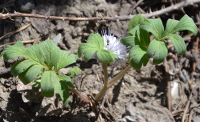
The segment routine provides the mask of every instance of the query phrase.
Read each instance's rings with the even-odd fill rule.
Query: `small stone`
[[[17,2],[17,6],[21,12],[31,12],[31,11],[35,6],[34,2],[31,0],[18,0]]]

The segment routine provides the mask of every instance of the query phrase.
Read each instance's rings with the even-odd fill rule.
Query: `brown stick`
[[[192,117],[194,110],[193,108],[190,112],[188,122],[192,122]]]
[[[18,42],[11,42],[9,43],[5,43],[7,44],[0,45],[0,47],[3,47],[7,45],[12,45]],[[34,40],[28,40],[24,41],[20,41],[25,44],[26,43],[32,43],[36,41]]]
[[[12,35],[25,29],[31,25],[31,23],[30,23],[26,25],[21,27],[21,28],[18,29],[8,33],[3,36],[0,37],[0,40],[11,35]]]
[[[169,71],[169,67],[167,63],[167,62],[166,58],[164,61],[165,71],[167,75],[167,106],[169,111],[172,111],[172,105],[171,100],[172,102],[171,97],[171,82],[169,76],[170,78]]]
[[[73,88],[68,86],[69,89],[80,98],[86,103],[89,104],[90,102],[89,98],[86,96],[82,94],[77,90]]]
[[[198,50],[199,38],[199,34],[198,34],[195,42],[195,46],[194,49],[195,47],[194,52],[197,56],[198,54]],[[192,65],[192,71],[195,72],[196,66],[198,61],[196,62],[195,60]]]
[[[107,17],[90,17],[86,18],[82,17],[84,18],[79,17],[75,18],[76,17],[69,17],[53,16],[48,16],[36,14],[31,14],[15,12],[13,13],[8,13],[4,14],[0,13],[0,19],[5,19],[15,17],[26,17],[37,18],[46,19],[59,20],[78,21],[91,21],[102,20],[117,21],[121,21],[130,20],[134,15],[123,16]],[[180,8],[188,6],[193,4],[198,3],[200,2],[200,0],[187,0],[183,1],[179,3],[166,8],[162,9],[158,11],[153,12],[146,14],[141,14],[146,18],[148,18],[153,16],[157,16],[170,12],[174,10],[180,9]]]
[[[190,104],[190,99],[192,98],[192,94],[191,92],[188,100],[183,114],[182,121],[180,122],[184,122],[186,114]]]
[[[185,109],[182,109],[178,110],[172,111],[172,115],[175,116],[182,114],[182,113],[184,110]]]

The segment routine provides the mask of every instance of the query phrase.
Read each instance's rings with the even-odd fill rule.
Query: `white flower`
[[[123,45],[120,43],[120,39],[118,39],[115,37],[114,36],[114,35],[110,33],[110,31],[109,29],[107,34],[106,31],[102,30],[102,36],[104,39],[104,49],[108,50],[112,52],[118,56],[118,59],[115,59],[117,60],[113,63],[116,65],[120,64],[124,65],[126,63],[125,58],[126,60],[128,56],[126,55],[127,53],[127,47]]]

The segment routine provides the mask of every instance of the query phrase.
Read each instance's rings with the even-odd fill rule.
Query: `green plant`
[[[131,19],[128,29],[128,36],[121,39],[120,42],[124,45],[129,46],[130,50],[129,52],[129,56],[127,59],[129,65],[119,74],[108,82],[107,64],[116,61],[120,60],[120,55],[114,52],[116,51],[111,48],[106,48],[107,40],[113,42],[111,41],[117,42],[111,34],[106,35],[106,37],[104,33],[103,38],[98,34],[90,34],[87,43],[80,45],[78,52],[78,56],[84,55],[84,60],[87,61],[93,56],[95,55],[97,59],[101,61],[104,74],[104,86],[97,96],[95,97],[96,101],[99,101],[106,91],[109,88],[127,72],[131,67],[131,66],[135,69],[140,69],[141,67],[146,65],[151,57],[153,58],[153,64],[158,64],[164,61],[168,53],[168,49],[165,40],[170,39],[176,50],[179,55],[184,54],[186,50],[186,46],[184,41],[182,37],[175,32],[186,30],[196,35],[198,31],[196,26],[193,21],[190,17],[186,15],[182,17],[180,21],[168,19],[165,30],[161,19],[145,19],[142,15],[138,14]],[[119,45],[112,48],[118,48],[119,52],[124,50],[123,46]],[[151,42],[150,37],[150,33],[155,37]],[[113,44],[110,45],[113,46]]]
[[[51,40],[47,40],[43,42],[32,46],[25,49],[22,42],[19,42],[12,46],[8,46],[4,49],[3,54],[4,60],[8,60],[15,57],[22,57],[25,59],[18,61],[12,65],[11,72],[14,76],[18,76],[21,81],[25,84],[27,84],[31,82],[31,81],[35,81],[33,86],[41,86],[41,90],[42,94],[46,97],[52,97],[54,94],[54,90],[59,94],[64,104],[68,104],[67,103],[69,99],[69,92],[68,87],[74,88],[75,89],[74,85],[71,82],[71,78],[68,76],[64,75],[60,75],[59,76],[58,71],[62,68],[76,62],[77,56],[73,54],[68,53],[70,52],[60,50]]]
[[[153,64],[158,64],[162,62],[166,57],[168,53],[168,49],[166,43],[167,38],[171,41],[179,55],[184,54],[186,50],[186,46],[184,41],[182,37],[175,32],[187,30],[195,35],[198,33],[197,28],[193,21],[190,17],[186,15],[182,17],[180,21],[170,19],[168,20],[165,29],[160,19],[146,19],[139,14],[133,17],[130,21],[128,29],[128,36],[123,38],[120,40],[116,39],[110,32],[103,31],[102,37],[99,33],[93,34],[95,33],[90,34],[86,43],[81,44],[78,50],[78,55],[80,58],[83,54],[83,57],[86,62],[92,58],[95,58],[101,62],[104,75],[104,86],[100,92],[95,96],[95,100],[99,101],[108,89],[122,77],[124,76],[127,71],[133,67],[135,69],[139,69],[147,64],[150,58],[153,58]],[[34,45],[28,48],[24,48],[22,43],[20,42],[12,46],[7,46],[3,52],[3,56],[5,60],[8,60],[15,57],[23,57],[24,59],[15,63],[12,67],[11,71],[14,76],[18,76],[24,84],[27,84],[34,80],[34,86],[40,85],[42,90],[42,94],[47,97],[52,97],[54,94],[54,90],[59,94],[65,105],[69,98],[69,89],[76,94],[85,101],[89,103],[89,99],[85,96],[78,92],[71,82],[71,80],[69,76],[59,74],[58,71],[62,68],[76,62],[77,57],[73,54],[68,53],[70,52],[60,50],[51,40],[47,40],[39,44]],[[111,65],[128,64],[127,67],[116,76],[109,81],[107,68],[109,63],[113,63]],[[74,67],[76,68],[70,70],[68,74],[75,78],[76,73],[81,71],[78,67]],[[154,36],[154,40],[150,40],[150,33]],[[127,47],[131,49],[128,53]]]
[[[121,42],[123,44],[132,47],[129,54],[131,67],[132,66],[136,69],[140,69],[142,65],[146,65],[149,59],[149,58],[153,57],[153,64],[158,64],[162,62],[163,62],[164,58],[166,58],[168,51],[166,43],[166,39],[170,39],[176,50],[179,55],[180,55],[184,54],[186,50],[186,46],[184,41],[182,37],[176,33],[176,32],[184,30],[187,30],[195,35],[196,35],[198,31],[196,26],[191,18],[187,15],[183,16],[180,21],[169,19],[168,19],[165,30],[160,19],[145,19],[140,15],[136,15],[135,17],[131,19],[128,30],[129,36],[122,39]],[[148,32],[152,32],[150,33],[153,34],[154,38],[151,42],[150,37]]]

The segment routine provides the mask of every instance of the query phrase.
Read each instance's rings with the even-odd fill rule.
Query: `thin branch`
[[[147,14],[146,14],[143,16],[148,18],[149,18],[149,17],[162,15],[162,14],[170,12],[174,10],[176,10],[187,6],[192,5],[196,3],[199,3],[200,1],[200,0],[185,0],[177,4],[171,6],[164,9],[162,9],[158,11]]]
[[[117,21],[121,21],[130,20],[134,15],[121,16],[109,17],[90,17],[86,18],[82,17],[69,17],[53,16],[48,16],[36,14],[31,14],[15,12],[13,13],[5,13],[7,14],[0,13],[0,19],[5,19],[15,17],[24,17],[37,18],[46,19],[57,20],[61,20],[65,21],[63,20],[74,21],[93,21],[102,20]],[[164,9],[161,9],[161,10],[146,14],[141,14],[145,17],[148,18],[153,16],[157,16],[170,12],[174,10],[180,9],[180,8],[195,4],[195,3],[199,3],[200,1],[200,0],[187,0],[183,1],[177,4],[171,6]]]
[[[6,44],[0,45],[0,48],[5,46],[8,45],[12,45],[18,42],[19,41],[15,42],[11,42]],[[36,41],[34,40],[28,40],[24,41],[20,41],[25,44],[28,43],[32,43]]]
[[[185,108],[182,118],[182,121],[180,122],[184,122],[185,120],[186,114],[188,110],[190,103],[190,101],[192,97],[192,93],[191,92],[186,105]]]
[[[168,66],[167,61],[165,58],[164,62],[165,70],[167,77],[167,106],[169,111],[172,111],[172,104],[171,91],[171,84],[169,70],[169,64]]]
[[[7,35],[5,35],[1,37],[0,36],[0,40],[11,35],[12,35],[25,29],[31,25],[31,23],[28,24],[18,29],[6,34]]]

